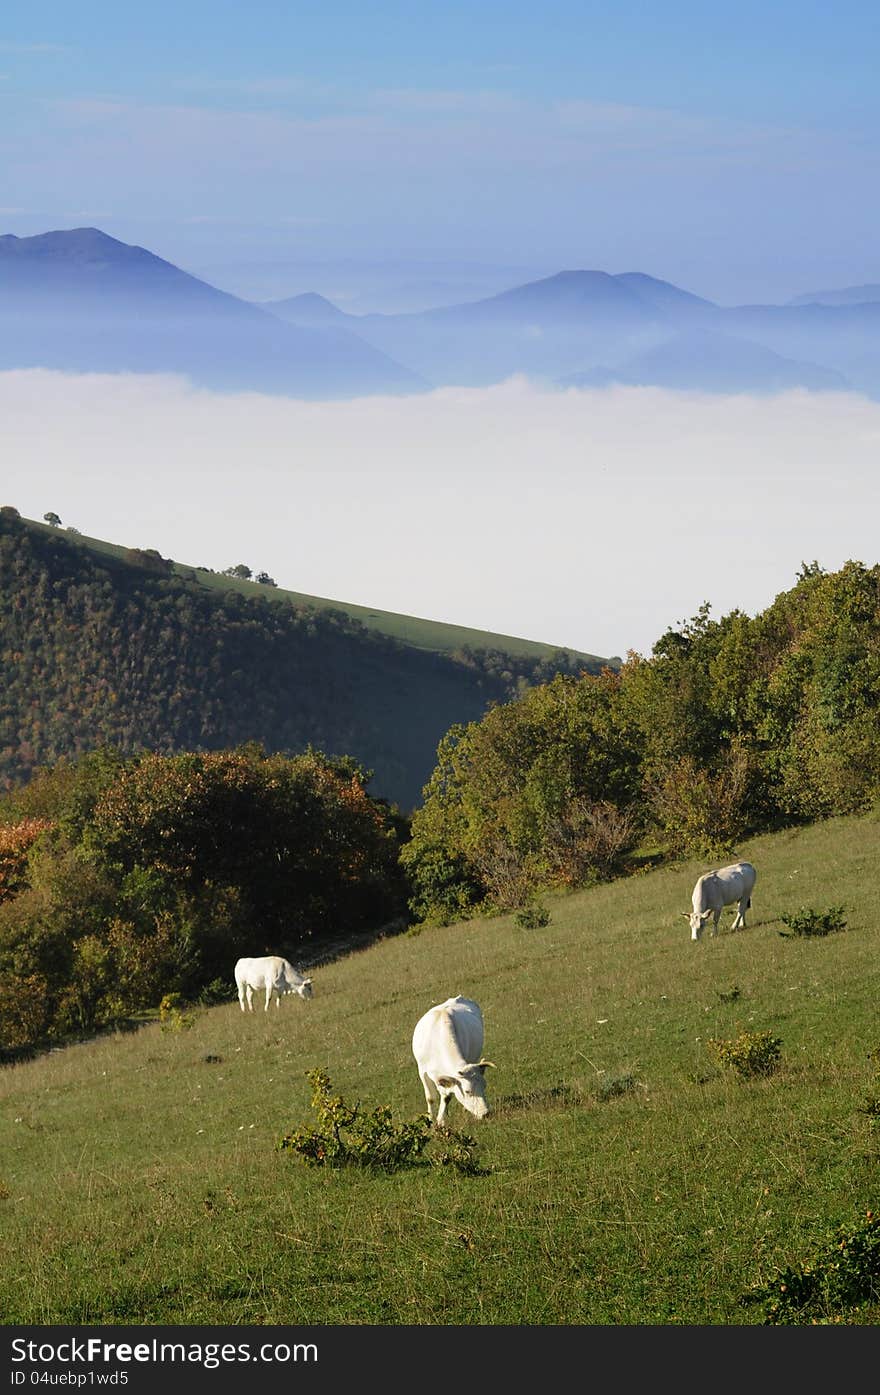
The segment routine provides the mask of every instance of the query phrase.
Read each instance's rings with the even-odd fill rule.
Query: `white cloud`
[[[32,371],[0,374],[0,451],[4,460],[3,499],[31,518],[53,509],[83,532],[217,569],[243,561],[292,589],[608,654],[648,650],[664,629],[710,601],[717,616],[737,606],[753,614],[792,584],[801,561],[816,559],[830,570],[852,556],[870,564],[878,560],[875,522],[880,501],[880,405],[854,395],[795,392],[773,398],[705,397],[646,389],[545,393],[517,380],[485,390],[445,389],[413,398],[368,398],[342,403],[308,403],[253,394],[218,396],[166,377],[73,376]]]

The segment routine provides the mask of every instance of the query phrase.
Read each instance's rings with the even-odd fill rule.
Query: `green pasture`
[[[880,1203],[880,1128],[859,1106],[880,1088],[878,989],[880,820],[849,817],[753,840],[735,850],[759,869],[746,931],[729,933],[733,910],[725,912],[719,937],[692,944],[683,915],[702,863],[674,866],[547,902],[551,923],[528,931],[506,916],[403,935],[312,970],[316,996],[243,1016],[236,1003],[198,1012],[190,1030],[163,1030],[158,1023],[60,1050],[0,1071],[0,1311],[4,1323],[477,1324],[747,1324],[762,1318],[739,1297],[780,1265],[804,1258],[831,1224],[857,1220]],[[308,1070],[323,1065],[341,1094],[410,1118],[425,1107],[409,1043],[415,1021],[428,1006],[458,992],[478,999],[484,1011],[491,1115],[480,1125],[452,1104],[448,1122],[477,1136],[485,1177],[425,1165],[391,1175],[315,1169],[276,1147],[279,1136],[310,1120]],[[784,1043],[778,1073],[748,1080],[716,1065],[705,1042],[770,1029]],[[848,929],[824,938],[782,938],[780,914],[844,904]],[[875,1323],[879,1306],[844,1320]]]

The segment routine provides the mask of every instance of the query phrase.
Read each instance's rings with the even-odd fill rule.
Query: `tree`
[[[62,521],[58,514],[49,510],[43,516],[44,521],[54,527],[61,527]]]
[[[523,904],[536,891],[547,887],[576,885],[616,871],[635,840],[639,823],[632,810],[640,791],[641,734],[619,702],[620,676],[609,670],[579,679],[563,674],[510,703],[492,708],[480,721],[452,727],[439,745],[437,765],[412,824],[412,839],[401,853],[414,887],[412,908],[421,918],[444,921],[465,914],[474,907],[509,908]]]
[[[238,564],[224,569],[222,574],[229,576],[248,580],[252,579],[252,570],[244,564]]]
[[[260,571],[256,576],[256,580],[259,584],[266,585],[273,587],[277,587],[277,582],[269,574],[264,571]]]

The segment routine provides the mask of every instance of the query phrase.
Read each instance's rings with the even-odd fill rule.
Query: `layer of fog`
[[[218,570],[242,562],[296,591],[527,637],[606,655],[649,650],[662,631],[709,601],[716,616],[736,607],[755,613],[793,583],[801,562],[816,559],[829,571],[850,558],[876,562],[880,405],[852,394],[793,392],[774,397],[715,397],[637,388],[559,392],[539,391],[520,379],[480,390],[446,389],[413,398],[368,398],[342,403],[308,403],[253,394],[224,396],[196,390],[180,379],[20,371],[0,374],[0,501],[37,520],[49,509],[80,532]]]

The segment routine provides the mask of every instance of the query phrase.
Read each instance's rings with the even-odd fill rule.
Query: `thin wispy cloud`
[[[28,55],[57,54],[71,51],[69,45],[54,43],[13,41],[0,39],[0,53],[6,53],[23,56]]]
[[[524,104],[521,99],[509,93],[493,90],[442,90],[398,88],[377,90],[369,95],[369,105],[380,109],[410,113],[440,113],[449,115],[466,114],[511,114],[523,110]]]

